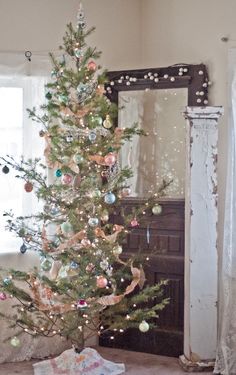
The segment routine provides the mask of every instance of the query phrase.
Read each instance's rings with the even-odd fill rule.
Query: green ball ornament
[[[75,154],[73,158],[73,161],[77,164],[82,164],[84,161],[84,157],[80,154]]]
[[[62,223],[61,225],[61,229],[63,233],[67,234],[73,231],[73,228],[71,224],[69,224],[71,223],[67,221],[67,222]]]
[[[15,336],[15,337],[12,338],[10,342],[13,347],[19,347],[20,346],[20,342],[19,338]]]
[[[101,196],[101,191],[98,189],[96,189],[90,192],[91,199],[92,198],[100,198]]]
[[[97,126],[101,126],[103,122],[102,116],[101,118],[99,115],[92,115],[91,117],[91,121],[92,125]]]
[[[158,204],[156,204],[156,205],[152,207],[152,213],[155,215],[160,215],[162,212],[162,206]]]
[[[139,330],[144,333],[146,333],[149,329],[149,325],[144,319],[139,325]]]
[[[48,259],[44,259],[41,264],[41,266],[42,270],[46,272],[50,270],[52,266],[52,262]]]
[[[52,99],[52,94],[49,92],[47,92],[45,96],[47,100],[48,98],[48,100]]]
[[[61,96],[60,94],[58,98],[60,102],[64,104],[68,104],[68,100],[69,100],[67,95],[62,94]]]

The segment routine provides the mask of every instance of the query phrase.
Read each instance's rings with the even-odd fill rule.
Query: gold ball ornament
[[[139,330],[144,333],[146,333],[149,329],[149,325],[144,319],[139,325]]]
[[[106,287],[108,283],[107,279],[103,276],[98,276],[96,282],[97,287],[103,289],[101,288],[105,288]]]
[[[108,129],[112,128],[113,124],[112,123],[109,115],[106,115],[106,118],[103,122],[103,124],[104,128]]]

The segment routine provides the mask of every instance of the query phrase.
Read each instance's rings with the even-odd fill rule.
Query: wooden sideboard
[[[183,353],[183,332],[184,310],[184,203],[184,199],[163,199],[159,201],[162,207],[162,211],[160,215],[154,215],[150,212],[145,217],[138,227],[132,228],[123,245],[124,256],[128,253],[134,253],[141,251],[149,260],[145,268],[146,277],[149,284],[153,285],[161,279],[168,279],[169,281],[165,289],[165,296],[170,297],[170,303],[160,314],[157,324],[157,328],[147,333],[142,333],[137,329],[130,329],[112,341],[105,337],[100,338],[100,345],[127,349],[163,355],[178,356]],[[124,205],[129,210],[132,206],[140,204],[137,198],[124,199]],[[111,219],[115,223],[121,223],[118,211]]]

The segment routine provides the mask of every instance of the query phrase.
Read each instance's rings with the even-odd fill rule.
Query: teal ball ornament
[[[73,228],[71,224],[69,224],[71,223],[67,221],[67,222],[62,223],[61,225],[61,229],[64,234],[67,234],[73,231]]]
[[[52,96],[51,92],[47,92],[45,96],[47,100],[48,98],[48,100],[52,99]]]
[[[115,195],[111,192],[110,192],[106,194],[104,198],[105,203],[109,204],[113,204],[116,200],[116,199]]]
[[[80,153],[79,155],[78,153],[74,155],[73,160],[76,164],[82,164],[84,162],[84,158]]]
[[[155,215],[160,215],[162,212],[162,206],[158,204],[157,204],[153,206],[152,209],[152,213]]]
[[[13,281],[9,278],[5,278],[3,281],[3,283],[5,286],[9,286],[12,282]]]
[[[61,177],[62,175],[62,171],[59,169],[58,168],[55,172],[55,176],[57,177]]]
[[[14,347],[19,347],[20,345],[20,339],[19,338],[15,336],[16,337],[13,337],[10,341],[11,345]]]
[[[90,218],[88,221],[89,226],[94,227],[98,226],[99,222],[98,218]]]

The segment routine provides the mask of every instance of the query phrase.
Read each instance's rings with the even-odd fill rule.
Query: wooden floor
[[[130,375],[176,375],[187,374],[180,367],[178,363],[178,359],[174,358],[159,356],[143,353],[134,352],[126,351],[118,349],[112,349],[100,347],[99,346],[98,350],[101,355],[105,358],[112,361],[117,362],[121,362],[125,363],[126,369],[125,374]],[[17,374],[26,375],[33,375],[33,369],[32,364],[38,361],[33,361],[29,362],[0,364],[0,375],[13,375]],[[205,375],[213,374],[211,372],[204,372]],[[193,374],[204,374],[202,373],[196,372]]]

